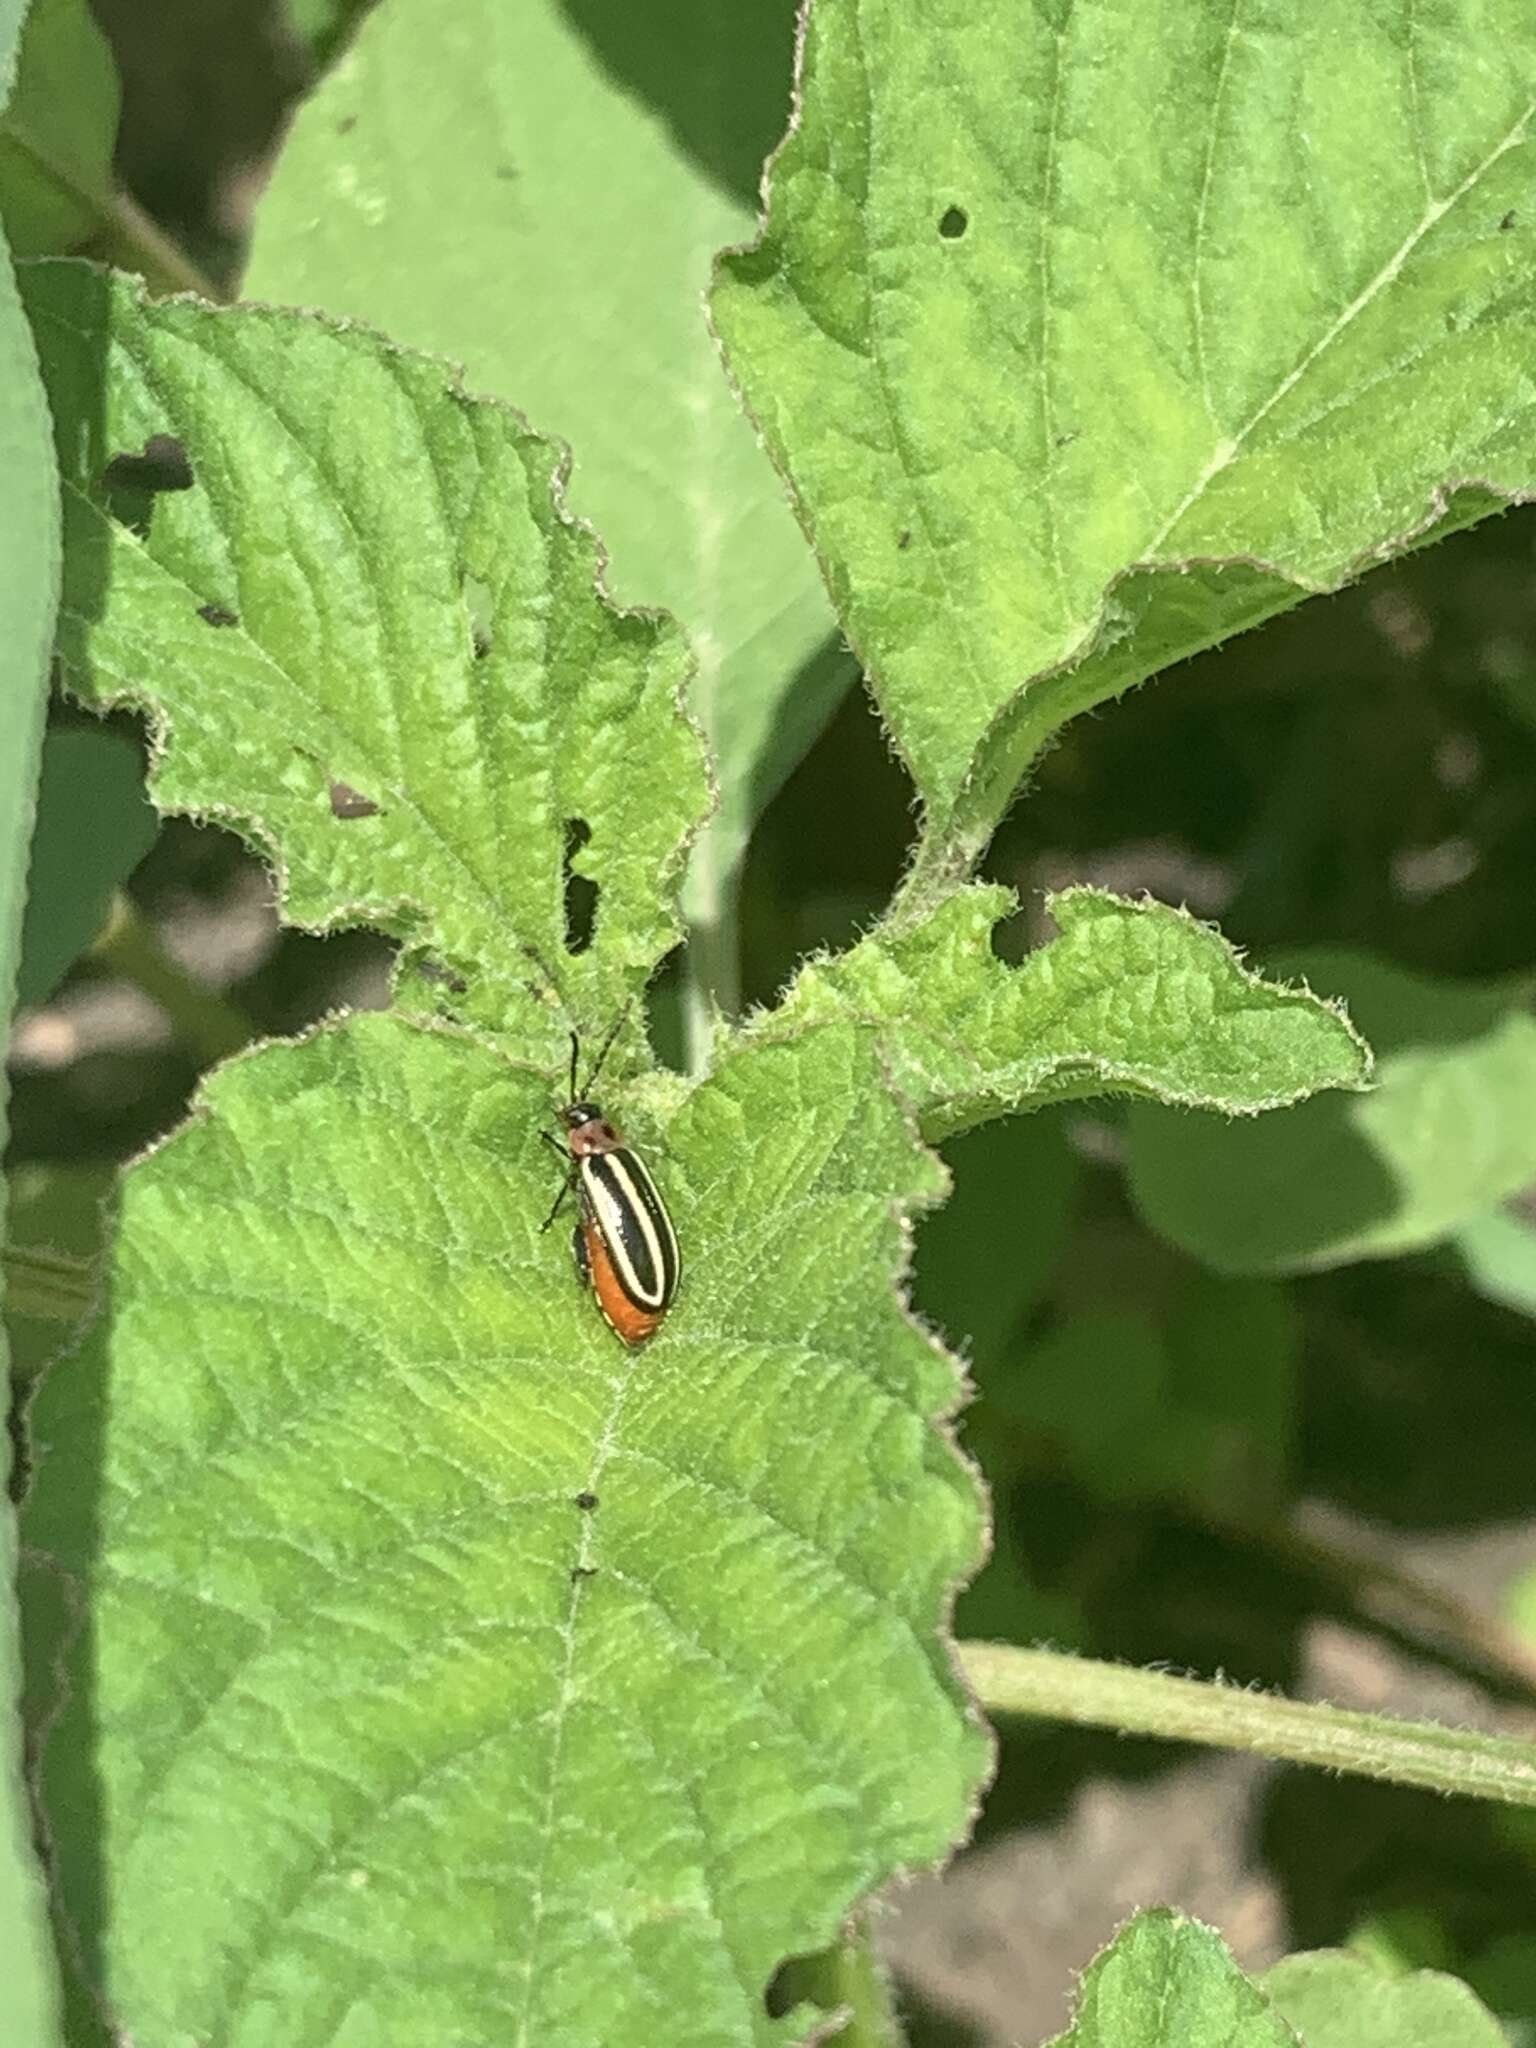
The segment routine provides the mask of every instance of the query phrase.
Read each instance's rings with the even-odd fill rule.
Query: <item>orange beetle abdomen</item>
[[[601,1233],[592,1221],[584,1219],[580,1227],[583,1235],[586,1265],[595,1297],[606,1320],[622,1341],[631,1346],[639,1345],[652,1336],[662,1321],[664,1311],[648,1310],[635,1305],[623,1288]]]

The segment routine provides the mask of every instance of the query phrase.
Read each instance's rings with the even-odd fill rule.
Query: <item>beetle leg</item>
[[[572,1251],[580,1282],[584,1287],[590,1283],[590,1264],[584,1228],[579,1222],[572,1230]]]
[[[554,1223],[559,1212],[575,1186],[576,1182],[574,1170],[568,1172],[564,1180],[548,1215],[540,1227],[540,1234],[546,1233]]]

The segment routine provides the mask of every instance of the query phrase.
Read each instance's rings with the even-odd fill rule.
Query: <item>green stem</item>
[[[213,302],[227,301],[230,295],[207,277],[120,186],[102,190],[78,178],[67,160],[55,159],[33,133],[12,128],[8,138],[13,148],[29,157],[41,179],[68,193],[84,212],[95,216],[98,226],[81,252],[143,277],[151,290],[160,293],[191,292]]]
[[[142,989],[164,1009],[184,1039],[208,1065],[248,1045],[253,1035],[251,1023],[239,1010],[186,973],[166,953],[130,900],[120,892],[103,930],[92,948],[93,956]]]
[[[1222,1748],[1450,1793],[1536,1808],[1536,1744],[1507,1737],[1296,1701],[1243,1688],[1000,1643],[961,1643],[961,1663],[983,1706],[993,1712],[1034,1716]]]
[[[115,190],[101,210],[102,223],[92,251],[114,266],[142,276],[152,292],[159,294],[189,292],[213,303],[229,302],[231,294],[203,273],[180,246],[167,235],[125,190]]]
[[[5,1282],[3,1297],[5,1309],[34,1318],[69,1323],[81,1322],[95,1305],[101,1275],[95,1261],[37,1248],[23,1249],[12,1245],[0,1257],[0,1270]]]
[[[898,2017],[888,1974],[877,1954],[866,1919],[856,1922],[841,1942],[817,1955],[797,1958],[786,1966],[778,1985],[790,2006],[808,2001],[826,2011],[845,2010],[848,2016],[836,2033],[828,2037],[828,2048],[903,2048],[905,2037]]]

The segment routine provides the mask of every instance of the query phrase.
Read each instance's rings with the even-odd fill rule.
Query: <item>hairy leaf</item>
[[[810,528],[837,606],[928,807],[930,832],[970,849],[991,830],[1027,764],[1062,720],[1195,649],[1531,488],[1536,157],[1529,142],[1536,22],[1523,0],[1477,0],[1439,11],[1392,0],[1363,16],[1321,6],[1253,17],[1200,0],[1044,0],[978,15],[952,0],[817,0],[807,19],[797,128],[776,160],[761,243],[723,263],[712,304],[733,370]]]
[[[1392,1976],[1359,1957],[1337,1950],[1290,1955],[1260,1980],[1269,1998],[1295,2029],[1306,2048],[1506,2048],[1506,2036],[1468,1986],[1448,1975],[1427,1970]]]
[[[595,1028],[677,933],[666,885],[705,800],[700,748],[676,704],[687,652],[669,621],[614,613],[595,588],[596,542],[562,514],[556,452],[502,406],[467,400],[438,363],[311,316],[145,302],[135,286],[74,264],[43,264],[28,278],[28,302],[44,343],[66,488],[67,579],[61,654],[71,686],[95,704],[127,702],[149,711],[161,754],[150,788],[158,807],[232,822],[273,859],[285,919],[317,931],[366,921],[406,941],[400,1001],[500,1031],[546,973],[522,949],[555,962],[575,1010]],[[592,953],[566,957],[560,844],[586,836],[570,863],[599,886]]]
[[[1131,903],[1082,887],[1049,901],[1060,935],[1012,969],[991,951],[992,926],[1014,901],[1008,890],[978,887],[959,892],[914,929],[871,935],[848,954],[806,968],[783,1004],[757,1027],[772,1036],[834,1014],[894,1020],[888,1052],[895,1082],[920,1113],[925,1134],[938,1138],[992,1116],[1065,1096],[1119,1092],[1246,1115],[1287,1104],[1320,1088],[1360,1088],[1369,1075],[1369,1053],[1345,1017],[1305,991],[1264,982],[1245,970],[1220,935],[1183,912],[1151,901]]]
[[[594,0],[469,0],[446,13],[431,0],[392,0],[365,24],[354,46],[300,115],[258,212],[247,293],[371,319],[395,337],[465,363],[469,386],[513,400],[576,451],[570,501],[604,535],[615,591],[628,601],[665,604],[689,629],[699,664],[689,696],[712,741],[721,807],[694,856],[689,914],[709,923],[755,818],[838,702],[854,671],[839,646],[824,647],[833,623],[815,566],[772,467],[734,401],[706,326],[701,298],[715,249],[752,232],[761,163],[788,123],[794,0],[758,0],[742,10],[689,0],[622,9]]]
[[[143,301],[81,266],[45,266],[32,281],[71,479],[65,658],[81,692],[143,704],[160,738],[157,802],[231,819],[279,863],[288,916],[318,927],[367,917],[407,945],[400,1009],[233,1063],[214,1078],[192,1126],[128,1177],[110,1306],[86,1346],[47,1376],[34,1403],[32,1670],[64,1675],[63,1700],[39,1699],[45,1804],[72,1951],[118,2023],[137,2038],[536,2041],[542,2047],[794,2039],[762,2001],[779,1960],[829,1942],[852,1902],[904,1864],[936,1859],[962,1830],[988,1757],[941,1638],[952,1590],[982,1549],[977,1488],[937,1425],[958,1398],[954,1365],[901,1310],[910,1217],[945,1185],[888,1089],[873,1031],[842,1016],[730,1052],[701,1087],[636,1075],[633,1033],[605,1076],[676,1209],[686,1277],[667,1330],[639,1357],[619,1348],[544,1222],[557,1181],[540,1139],[563,1084],[562,1012],[603,1022],[675,933],[666,885],[702,791],[697,741],[676,707],[683,649],[664,623],[615,613],[594,589],[595,545],[560,517],[550,449],[499,406],[467,402],[435,364],[314,318]],[[592,832],[577,860],[602,886],[591,953],[563,953],[562,852],[573,816]]]
[[[733,1054],[661,1130],[638,1116],[685,1245],[684,1289],[665,1332],[637,1357],[616,1345],[541,1219],[547,1207],[550,1075],[463,1039],[384,1016],[238,1061],[214,1077],[195,1123],[127,1181],[112,1312],[85,1350],[49,1376],[34,1411],[41,1473],[27,1534],[86,1594],[93,1623],[66,1651],[69,1694],[45,1749],[44,1788],[62,1897],[113,2011],[136,2040],[498,2042],[553,2048],[788,2042],[798,2030],[766,2018],[761,1994],[780,1957],[827,1943],[853,1899],[898,1866],[936,1858],[961,1828],[988,1755],[936,1633],[953,1583],[979,1556],[976,1489],[931,1420],[956,1400],[954,1367],[902,1314],[891,1282],[906,1256],[901,1207],[932,1201],[943,1182],[883,1090],[872,1036],[846,1024]],[[40,1653],[58,1637],[47,1574],[33,1604]]]
[[[1077,2001],[1075,2022],[1054,2043],[1052,2048],[1299,2048],[1298,2038],[1270,2006],[1262,1993],[1238,1968],[1214,1929],[1160,1908],[1136,1915],[1085,1971]]]

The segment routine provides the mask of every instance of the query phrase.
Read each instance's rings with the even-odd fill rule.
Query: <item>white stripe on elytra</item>
[[[650,1209],[635,1186],[635,1177],[616,1154],[609,1153],[581,1161],[583,1180],[599,1228],[626,1294],[639,1308],[660,1309],[665,1301],[667,1260]],[[655,1280],[653,1288],[642,1287],[629,1254],[623,1227],[626,1208],[632,1215],[648,1251]],[[617,1187],[610,1188],[597,1170],[599,1157],[612,1174]]]

